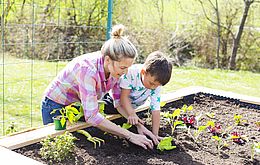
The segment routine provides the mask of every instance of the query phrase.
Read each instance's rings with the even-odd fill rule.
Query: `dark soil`
[[[177,108],[181,108],[183,104],[192,105],[194,109],[188,113],[196,115],[200,113],[213,112],[215,113],[215,119],[210,119],[204,114],[200,124],[203,124],[210,120],[214,121],[221,124],[223,128],[227,128],[229,126],[234,126],[232,130],[240,133],[248,137],[248,141],[243,145],[238,144],[231,141],[228,142],[229,146],[221,149],[220,154],[218,152],[215,141],[211,138],[212,134],[206,131],[195,142],[191,135],[186,132],[188,131],[180,131],[176,130],[173,135],[174,143],[177,147],[176,149],[170,151],[146,150],[124,140],[108,134],[105,134],[97,129],[93,128],[88,128],[87,131],[92,135],[104,139],[106,143],[94,150],[93,144],[86,140],[86,138],[82,135],[74,133],[74,134],[79,140],[76,141],[76,149],[72,158],[56,164],[70,164],[106,165],[104,164],[118,165],[122,164],[129,165],[134,165],[155,164],[159,165],[163,164],[200,165],[208,164],[221,165],[227,164],[232,165],[239,165],[260,164],[260,154],[254,156],[254,160],[251,160],[252,146],[252,142],[260,142],[260,134],[259,127],[256,126],[255,122],[260,121],[260,113],[259,106],[248,105],[238,102],[240,101],[210,95],[198,94],[195,96],[186,97],[182,100],[177,101],[167,105],[163,109],[163,111],[171,111]],[[36,160],[44,163],[51,164],[50,162],[42,159],[39,154],[39,150],[42,144],[39,143],[18,149],[17,152]],[[160,135],[165,136],[171,136],[171,129],[162,118],[160,131]],[[234,124],[234,115],[236,114],[243,115],[242,120],[247,120],[247,121],[238,126]],[[150,127],[150,121],[146,114],[141,114],[146,122],[148,127]],[[122,119],[113,122],[122,123]]]

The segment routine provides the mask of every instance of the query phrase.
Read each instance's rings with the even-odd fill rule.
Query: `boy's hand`
[[[150,137],[156,146],[157,145],[159,144],[159,142],[158,138],[159,136],[158,137],[156,136],[143,125],[139,123],[139,124],[136,125],[138,133],[142,135],[146,135]]]
[[[128,116],[128,121],[127,122],[132,125],[137,125],[139,123],[144,124],[144,121],[139,118],[136,114],[136,113],[133,114]]]

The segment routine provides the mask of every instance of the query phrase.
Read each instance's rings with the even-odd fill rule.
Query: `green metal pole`
[[[109,40],[110,38],[110,33],[112,26],[112,19],[113,5],[113,0],[108,0],[108,11],[107,24],[106,39]]]

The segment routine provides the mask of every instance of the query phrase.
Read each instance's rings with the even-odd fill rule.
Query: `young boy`
[[[170,61],[164,56],[162,52],[156,51],[148,55],[144,64],[135,64],[129,67],[127,74],[120,77],[119,84],[121,88],[121,93],[120,100],[121,106],[116,109],[127,119],[129,124],[136,125],[139,134],[143,134],[148,136],[152,139],[155,144],[158,144],[160,139],[161,139],[158,135],[159,128],[160,122],[160,96],[161,86],[162,86],[168,83],[171,77],[172,69],[172,65]],[[152,132],[143,126],[143,122],[136,114],[135,109],[144,103],[150,97],[150,107],[152,114]]]
[[[148,56],[144,64],[136,64],[132,66],[128,69],[128,73],[121,77],[120,80],[121,93],[120,100],[122,108],[121,112],[125,111],[129,123],[137,126],[139,133],[149,135],[157,144],[157,140],[161,140],[158,134],[160,122],[160,95],[161,87],[168,83],[171,77],[172,69],[172,65],[168,59],[164,56],[162,52],[156,51]],[[152,113],[152,136],[148,130],[143,127],[143,123],[140,118],[136,114],[135,109],[141,105],[145,103],[145,101],[150,97],[150,109]]]

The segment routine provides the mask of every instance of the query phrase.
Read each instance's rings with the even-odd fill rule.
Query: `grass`
[[[57,73],[65,66],[66,62],[61,62],[57,63],[19,59],[9,57],[5,59],[4,65],[1,61],[0,76],[0,81],[2,92],[1,91],[0,118],[1,123],[0,127],[1,133],[0,131],[1,136],[5,130],[12,122],[16,123],[16,128],[20,130],[26,128],[39,126],[42,124],[40,106],[44,90]],[[163,87],[163,93],[171,92],[184,87],[193,86],[201,86],[228,91],[258,97],[260,97],[260,74],[242,71],[214,70],[195,68],[174,68],[171,80],[167,85]]]
[[[202,86],[210,88],[223,90],[232,92],[251,96],[260,97],[260,74],[244,71],[235,71],[215,69],[213,70],[198,68],[173,68],[173,74],[171,80],[164,88],[164,93],[182,88],[190,86]]]

